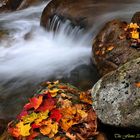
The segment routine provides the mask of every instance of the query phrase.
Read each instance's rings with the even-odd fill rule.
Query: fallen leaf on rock
[[[110,51],[114,49],[114,46],[111,46],[106,49],[109,51]]]
[[[31,123],[37,119],[38,117],[38,115],[34,112],[30,114],[23,117],[22,119],[24,124]]]
[[[140,82],[138,82],[134,84],[136,85],[136,86],[140,88]]]
[[[30,132],[29,132],[31,128],[30,124],[25,124],[22,122],[20,122],[16,125],[18,129],[21,136],[26,137],[24,136],[29,136],[30,134]]]
[[[10,128],[9,126],[8,130],[8,134],[9,133],[13,136],[17,138],[20,136],[20,132],[19,132],[18,128],[12,128],[14,127]]]

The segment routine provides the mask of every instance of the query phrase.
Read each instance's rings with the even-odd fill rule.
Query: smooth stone
[[[96,83],[92,89],[93,105],[93,107],[95,110],[99,119],[100,119],[102,123],[119,127],[127,127],[131,128],[136,127],[140,128],[140,87],[136,86],[136,83],[140,82],[140,58],[133,60],[125,64],[113,72],[111,72],[103,77]]]

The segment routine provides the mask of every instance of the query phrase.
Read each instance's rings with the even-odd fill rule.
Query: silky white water
[[[69,37],[65,36],[63,29],[67,26],[67,22],[61,29],[61,30],[57,36],[55,36],[51,33],[46,32],[40,27],[40,23],[39,18],[42,10],[45,5],[39,7],[35,7],[24,10],[19,12],[15,12],[10,14],[0,15],[0,21],[5,21],[2,27],[11,30],[9,39],[4,39],[0,45],[0,78],[7,80],[17,77],[30,78],[37,78],[48,77],[53,75],[60,76],[66,73],[68,73],[78,65],[89,62],[89,58],[91,49],[90,47],[86,45],[86,40],[77,41],[73,41],[73,39]],[[26,33],[30,33],[29,38],[25,39]]]

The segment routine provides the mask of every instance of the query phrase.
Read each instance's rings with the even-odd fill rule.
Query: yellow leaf
[[[52,133],[56,134],[58,131],[58,123],[56,122],[54,122],[51,127],[52,129],[51,128],[52,132]]]
[[[55,123],[51,125],[51,133],[49,134],[49,138],[53,138],[56,133],[57,135],[58,129],[58,123],[56,121]]]
[[[31,123],[37,119],[38,117],[38,115],[37,114],[33,112],[33,113],[22,118],[25,125],[25,123]]]
[[[31,128],[30,124],[25,124],[22,122],[20,122],[16,125],[19,130],[20,135],[24,137],[27,136],[31,135],[30,134],[30,132],[29,132]]]
[[[132,31],[131,34],[133,39],[139,39],[139,32],[135,31]]]
[[[82,118],[86,118],[88,114],[84,111],[83,110],[79,110],[78,108],[77,112]]]
[[[56,88],[53,89],[49,89],[49,93],[51,93],[51,96],[54,97],[56,96],[58,91],[60,90]]]
[[[139,29],[138,28],[140,27],[136,24],[138,23],[130,23],[129,28]]]

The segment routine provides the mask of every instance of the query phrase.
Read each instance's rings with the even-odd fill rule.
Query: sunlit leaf
[[[134,84],[136,85],[136,86],[140,88],[140,82],[138,82]]]
[[[16,125],[19,131],[21,136],[29,136],[30,134],[30,132],[29,132],[31,128],[30,124],[25,124],[22,122],[20,122]]]

